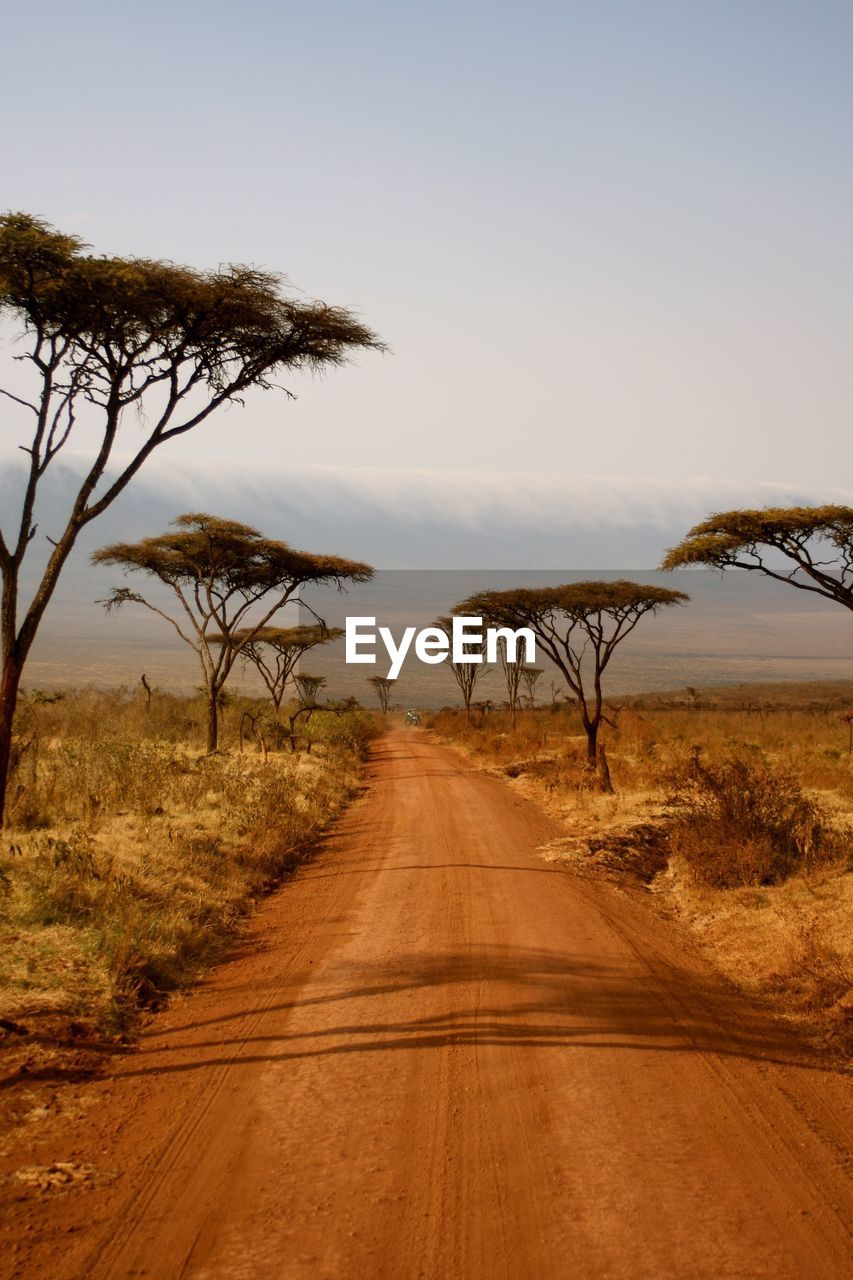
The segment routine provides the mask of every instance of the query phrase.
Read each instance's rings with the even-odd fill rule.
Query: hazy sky
[[[105,251],[168,257],[204,266],[234,259],[282,269],[306,293],[356,307],[394,349],[314,384],[294,384],[299,401],[260,397],[203,430],[208,453],[283,463],[547,471],[838,485],[851,466],[851,338],[853,334],[853,4],[848,0],[599,0],[582,3],[259,3],[46,3],[16,6],[3,4],[2,205],[38,213]],[[197,434],[173,448],[174,460],[200,447]]]

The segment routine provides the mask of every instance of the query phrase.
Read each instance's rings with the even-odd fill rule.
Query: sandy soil
[[[81,1176],[48,1191],[11,1177],[2,1184],[0,1276],[41,1277],[285,1277],[289,1280],[516,1280],[722,1277],[827,1278],[850,1274],[853,1199],[844,1152],[851,1134],[851,1083],[710,972],[683,931],[642,895],[582,880],[536,853],[559,833],[555,822],[500,780],[480,774],[417,731],[398,731],[377,745],[364,794],[326,840],[319,856],[258,912],[240,954],[151,1024],[139,1048],[115,1061],[105,1079],[74,1087],[86,1120],[49,1121],[31,1146],[3,1163],[3,1173],[61,1162]]]

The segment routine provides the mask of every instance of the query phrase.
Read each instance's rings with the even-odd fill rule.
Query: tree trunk
[[[218,745],[218,690],[213,686],[209,686],[207,693],[207,709],[208,713],[207,732],[207,751],[209,755],[216,752]]]
[[[597,760],[597,771],[599,783],[599,789],[606,794],[613,794],[614,792],[604,743],[603,742],[598,745]]]
[[[0,677],[0,828],[4,819],[12,753],[13,727],[19,688],[24,666],[42,618],[55,590],[60,573],[73,547],[80,529],[73,513],[64,535],[55,545],[38,587],[19,629],[17,623],[18,580],[24,551],[35,532],[35,526],[30,528],[31,511],[26,498],[19,550],[14,556],[7,555],[2,570],[2,604],[0,608],[0,631],[2,635],[3,668]],[[77,502],[85,504],[81,489]]]
[[[0,681],[0,827],[2,827],[12,754],[13,727],[18,693],[22,670],[22,666],[14,652],[6,656]]]
[[[597,765],[597,738],[599,726],[598,722],[585,720],[584,727],[587,738],[587,764],[594,769]]]

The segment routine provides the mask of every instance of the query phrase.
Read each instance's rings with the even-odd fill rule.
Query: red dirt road
[[[104,1080],[80,1088],[88,1118],[52,1130],[50,1148],[26,1152],[25,1164],[67,1159],[120,1173],[111,1182],[38,1197],[5,1190],[2,1274],[29,1280],[108,1277],[283,1278],[290,1280],[602,1280],[722,1277],[828,1280],[850,1274],[853,1201],[843,1150],[852,1128],[850,1083],[797,1046],[774,1022],[728,990],[698,959],[678,927],[659,918],[650,900],[580,879],[535,855],[558,832],[552,821],[499,780],[472,772],[456,755],[413,731],[392,733],[377,746],[365,791],[307,866],[257,913],[244,951],[153,1024],[138,1050],[120,1059]]]

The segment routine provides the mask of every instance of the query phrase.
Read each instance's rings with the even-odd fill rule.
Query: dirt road
[[[66,1277],[283,1277],[289,1280],[541,1280],[687,1277],[841,1277],[850,1273],[853,1203],[843,1155],[851,1119],[849,1083],[798,1048],[770,1021],[723,987],[647,900],[582,880],[536,855],[556,832],[552,821],[498,780],[478,774],[415,730],[390,734],[376,749],[367,789],[308,865],[256,915],[244,952],[155,1022],[138,1051],[123,1057],[105,1081],[80,1088],[86,1122],[67,1123],[34,1158],[94,1164],[103,1180],[80,1190],[9,1203],[2,1276]]]

